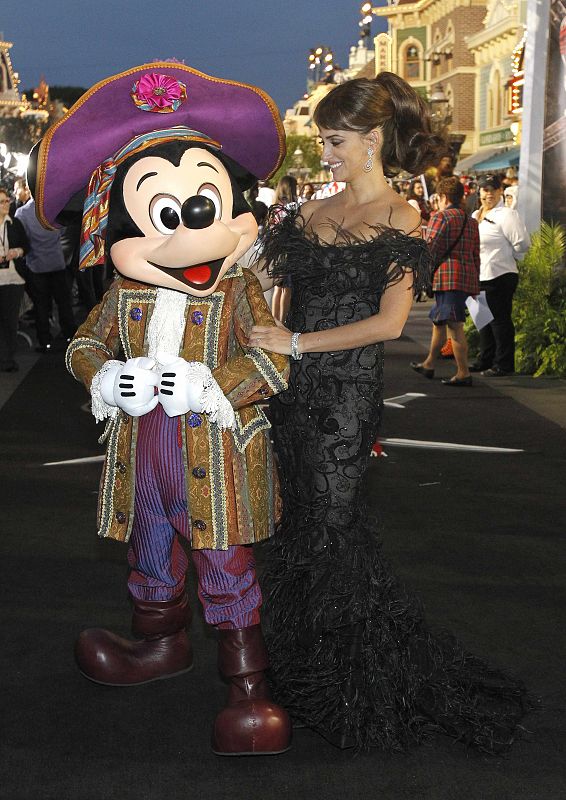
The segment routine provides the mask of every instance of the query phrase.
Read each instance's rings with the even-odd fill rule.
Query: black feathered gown
[[[340,747],[403,749],[437,730],[486,751],[500,752],[513,740],[526,705],[522,686],[465,651],[452,637],[429,634],[418,603],[400,585],[382,558],[377,521],[365,506],[362,483],[379,426],[382,406],[383,344],[375,344],[350,350],[304,354],[302,360],[292,362],[289,389],[271,400],[270,410],[282,481],[283,517],[277,535],[264,546],[264,622],[272,666],[271,677],[275,696],[297,721],[315,730]],[[287,324],[292,331],[308,332],[338,327],[377,314],[385,287],[408,269],[413,270],[415,293],[426,285],[430,266],[426,243],[394,230],[375,231],[371,241],[353,240],[336,231],[336,244],[329,245],[304,232],[300,216],[292,213],[266,234],[263,253],[274,273],[292,285],[292,299]]]

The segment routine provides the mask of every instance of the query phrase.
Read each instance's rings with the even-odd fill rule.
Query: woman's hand
[[[249,345],[253,347],[259,347],[264,350],[280,354],[291,355],[291,340],[292,332],[290,331],[280,323],[276,321],[276,327],[270,326],[253,326],[248,341]]]

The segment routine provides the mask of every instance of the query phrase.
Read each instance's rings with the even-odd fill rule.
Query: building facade
[[[476,135],[474,143],[474,152],[482,157],[483,161],[493,157],[493,163],[512,166],[513,161],[518,162],[518,145],[520,138],[520,124],[522,109],[522,59],[524,51],[526,2],[522,0],[488,0],[482,30],[468,38],[467,45],[474,58],[477,70],[475,101],[475,119]],[[495,156],[502,155],[512,148],[513,153],[498,161]]]
[[[18,74],[14,71],[11,60],[9,51],[13,45],[12,42],[0,41],[0,116],[18,116],[22,101],[18,90],[19,82]]]
[[[351,46],[349,56],[349,63],[347,68],[334,75],[332,81],[309,82],[308,90],[301,99],[297,101],[291,109],[287,109],[283,121],[286,134],[306,135],[312,137],[316,135],[312,122],[312,116],[316,107],[322,98],[339,82],[343,82],[354,77],[363,76],[373,77],[375,75],[374,52],[366,47],[363,42],[359,41],[357,46]]]
[[[389,69],[403,77],[428,99],[440,88],[448,101],[450,113],[448,130],[454,140],[463,139],[459,153],[462,167],[470,168],[500,154],[513,150],[506,158],[495,159],[493,163],[499,167],[518,161],[518,142],[520,135],[521,93],[521,60],[524,47],[526,0],[391,0],[386,7],[373,9],[373,13],[388,20],[389,32],[375,37],[377,70]]]
[[[399,0],[384,7],[374,7],[373,13],[388,20],[389,32],[376,36],[376,61],[378,70],[389,69],[404,78],[427,99],[437,92],[442,91],[450,107],[449,130],[454,140],[459,142],[462,155],[471,154],[475,146],[476,131],[475,102],[477,69],[466,40],[480,31],[485,14],[485,0]]]

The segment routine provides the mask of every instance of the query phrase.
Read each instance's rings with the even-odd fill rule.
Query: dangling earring
[[[373,168],[373,161],[372,157],[374,153],[374,149],[370,146],[367,151],[368,159],[364,166],[363,167],[364,172],[370,172]]]

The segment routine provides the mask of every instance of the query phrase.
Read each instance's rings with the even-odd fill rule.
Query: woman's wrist
[[[293,360],[302,360],[303,353],[300,347],[300,337],[303,335],[299,332],[294,332],[291,336],[291,351],[290,355]]]

